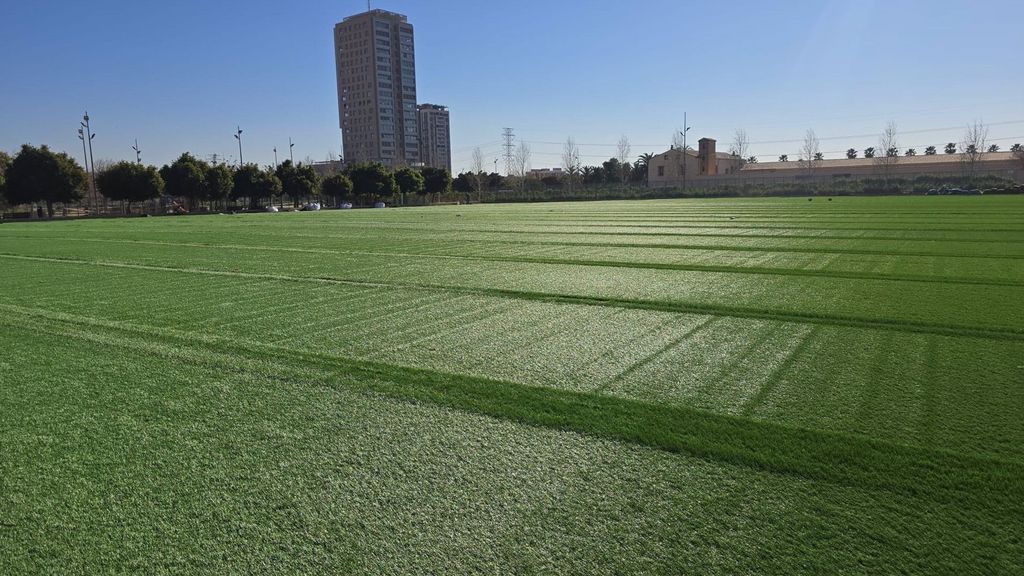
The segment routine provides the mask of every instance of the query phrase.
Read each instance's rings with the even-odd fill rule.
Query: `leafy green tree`
[[[45,202],[48,215],[52,218],[54,213],[53,204],[74,202],[81,199],[87,181],[85,171],[70,157],[64,153],[53,153],[47,146],[35,147],[25,144],[7,167],[5,173],[4,195],[11,205],[36,202]]]
[[[955,154],[957,151],[957,146],[955,143],[951,142],[946,144],[944,151],[947,154]]]
[[[424,167],[421,171],[424,181],[424,193],[438,195],[450,192],[453,181],[450,172],[444,168]]]
[[[332,174],[323,180],[321,186],[321,193],[332,200],[336,206],[342,200],[346,199],[352,194],[353,188],[353,183],[345,174]]]
[[[491,190],[499,190],[503,189],[506,185],[506,178],[497,172],[493,172],[488,174],[486,183],[487,187]]]
[[[290,160],[286,160],[275,169],[275,174],[282,184],[283,193],[291,199],[294,207],[298,207],[301,200],[317,194],[319,186],[319,178],[312,166],[302,164],[294,165]]]
[[[937,151],[936,147],[934,146],[927,146],[924,153],[926,156],[936,155]]]
[[[230,197],[234,186],[234,175],[232,169],[224,164],[215,164],[208,166],[205,175],[205,197],[212,202],[221,202]]]
[[[142,202],[159,196],[164,192],[165,183],[155,167],[142,165],[137,163],[123,161],[115,164],[100,172],[97,176],[97,187],[104,196],[113,200],[127,202],[127,212],[131,214],[131,206],[133,202]]]
[[[858,156],[858,152],[855,148],[851,148],[846,151],[846,157],[849,159],[856,159]]]
[[[5,173],[7,168],[11,162],[11,158],[6,152],[0,151],[0,200],[4,200],[4,193]]]
[[[602,163],[602,175],[606,183],[617,183],[621,174],[622,166],[618,158],[613,157]]]
[[[423,176],[420,172],[408,167],[403,167],[394,172],[394,177],[399,190],[402,196],[402,203],[405,204],[405,196],[408,194],[420,194],[425,188],[425,180]]]
[[[459,174],[454,178],[452,187],[455,192],[465,193],[467,194],[475,191],[475,185],[474,174],[471,172],[464,172]]]
[[[259,207],[263,199],[272,199],[282,193],[282,183],[271,168],[264,170],[253,164],[246,164],[234,172],[234,186],[230,196],[234,199],[245,197],[249,199],[250,207],[254,209]]]
[[[162,168],[160,173],[165,182],[165,189],[168,195],[188,199],[190,209],[195,202],[204,199],[207,193],[206,186],[206,180],[207,164],[186,152],[170,165]]]
[[[398,187],[393,173],[380,163],[355,164],[348,170],[348,176],[352,182],[355,195],[367,195],[375,199],[380,199],[392,196],[398,192]]]
[[[864,150],[864,157],[867,158],[873,158],[875,157],[875,153],[876,151],[874,147],[869,147]]]

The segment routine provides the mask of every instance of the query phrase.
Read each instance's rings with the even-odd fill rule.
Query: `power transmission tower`
[[[503,128],[503,138],[504,142],[502,146],[504,149],[504,154],[506,169],[506,175],[511,175],[513,170],[514,154],[515,145],[514,140],[515,137],[512,128]]]

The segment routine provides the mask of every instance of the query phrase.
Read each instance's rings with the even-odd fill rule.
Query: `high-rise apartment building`
[[[334,28],[339,117],[345,161],[349,163],[377,161],[389,166],[413,165],[420,163],[419,134],[417,125],[414,38],[412,25],[408,23],[406,16],[378,9],[347,17]]]
[[[451,157],[449,112],[446,106],[430,104],[422,104],[417,107],[418,113],[420,157],[424,165],[439,168],[445,168],[451,171]]]

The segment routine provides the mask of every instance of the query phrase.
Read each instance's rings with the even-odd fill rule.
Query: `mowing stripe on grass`
[[[591,259],[524,256],[485,256],[386,251],[317,249],[253,245],[189,243],[156,241],[66,238],[63,240],[124,244],[132,244],[225,250],[243,250],[290,253],[369,256],[384,257],[540,264],[685,271],[763,275],[820,277],[848,279],[995,286],[1024,287],[1024,281],[969,277],[943,276],[924,274],[895,274],[885,273],[754,266],[739,266]]]
[[[598,393],[603,392],[613,385],[621,381],[655,360],[667,352],[673,349],[699,331],[707,327],[718,319],[710,316],[709,318],[697,323],[653,352],[640,359],[632,364],[612,378],[593,389],[593,392]]]
[[[0,316],[0,324],[16,325],[76,338],[82,338],[190,362],[198,362],[233,371],[296,376],[312,384],[325,380],[327,384],[377,393],[408,401],[423,402],[539,426],[582,433],[823,482],[893,493],[996,512],[1009,517],[1024,515],[1024,462],[907,446],[859,436],[804,429],[692,409],[587,393],[531,386],[476,377],[340,357],[212,336],[0,304],[6,314]]]
[[[371,281],[329,277],[298,276],[191,268],[170,267],[105,261],[92,261],[69,258],[39,257],[0,253],[0,258],[53,263],[220,276],[263,279],[277,281],[319,283],[331,283],[343,285],[442,291],[544,302],[732,317],[903,331],[907,332],[1019,341],[1024,340],[1024,327],[991,327],[897,319],[860,317],[851,315],[806,313],[691,303],[587,296],[493,288],[482,288],[413,282]]]

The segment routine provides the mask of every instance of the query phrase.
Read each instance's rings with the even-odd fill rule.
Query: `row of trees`
[[[268,201],[290,199],[296,207],[303,201],[322,196],[335,203],[361,196],[373,200],[401,197],[404,204],[406,195],[418,195],[427,200],[431,194],[438,195],[451,191],[452,179],[447,169],[425,168],[419,169],[403,168],[393,171],[378,163],[354,165],[321,179],[311,165],[286,161],[275,167],[261,167],[250,163],[236,169],[221,163],[207,163],[186,152],[173,162],[160,168],[124,161],[107,166],[96,175],[95,188],[108,199],[126,203],[129,213],[133,203],[146,201],[166,195],[183,200],[190,209],[205,202],[210,206],[246,198],[253,209]],[[90,190],[89,178],[80,165],[65,153],[55,153],[45,146],[24,145],[14,158],[0,151],[0,195],[11,205],[44,203],[50,218],[54,213],[54,204],[80,202]]]

